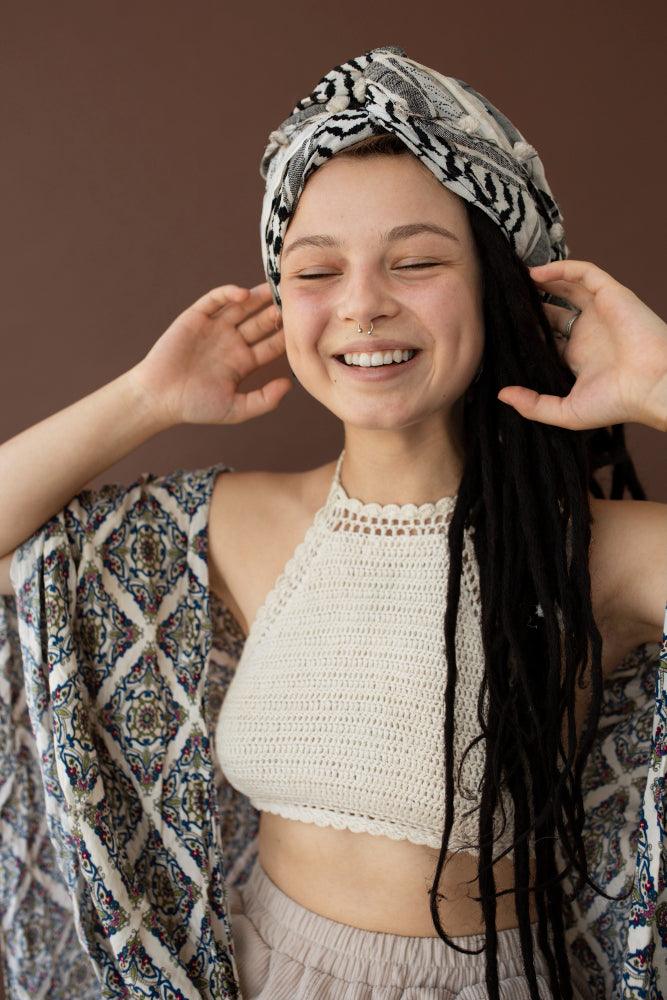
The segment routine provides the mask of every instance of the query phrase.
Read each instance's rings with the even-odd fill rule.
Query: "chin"
[[[398,430],[417,422],[421,419],[420,415],[403,413],[399,414],[393,414],[385,412],[357,413],[344,409],[337,410],[331,410],[347,427],[368,430],[389,431]]]

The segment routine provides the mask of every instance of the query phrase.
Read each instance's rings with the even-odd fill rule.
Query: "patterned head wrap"
[[[279,306],[280,258],[285,231],[309,175],[337,152],[381,131],[396,134],[444,186],[480,208],[502,228],[516,254],[529,266],[568,257],[562,217],[548,185],[539,155],[510,121],[484,97],[463,81],[445,76],[406,57],[404,50],[397,46],[381,46],[336,67],[326,74],[308,96],[300,100],[278,129],[271,132],[259,169],[266,183],[260,226],[264,270],[276,302]]]

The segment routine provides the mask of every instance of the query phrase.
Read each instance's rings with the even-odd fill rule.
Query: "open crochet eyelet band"
[[[465,81],[442,74],[407,57],[401,46],[388,45],[375,48],[332,68],[307,96],[300,100],[279,127],[271,132],[259,166],[265,185],[260,225],[263,265],[275,302],[280,305],[280,260],[284,236],[308,177],[338,151],[384,131],[398,136],[444,186],[484,211],[502,230],[518,257],[529,267],[568,257],[562,216],[545,177],[543,164],[536,150],[507,117]]]

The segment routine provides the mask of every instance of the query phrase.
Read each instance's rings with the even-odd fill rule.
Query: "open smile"
[[[403,373],[407,372],[415,366],[422,352],[418,348],[409,360],[387,364],[366,366],[358,365],[349,365],[345,363],[343,356],[334,356],[337,363],[353,378],[364,381],[382,381],[398,377]]]

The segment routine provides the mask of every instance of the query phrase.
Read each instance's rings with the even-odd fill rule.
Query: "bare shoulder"
[[[212,491],[210,510],[210,521],[219,522],[218,526],[237,515],[251,516],[261,511],[263,507],[272,506],[282,493],[287,473],[258,470],[254,471],[228,471],[217,476]]]
[[[591,498],[591,510],[593,517],[591,545],[589,563],[592,587],[596,591],[598,604],[603,609],[606,618],[623,637],[628,649],[644,643],[661,641],[667,592],[667,503],[629,499],[615,500]]]
[[[287,473],[260,470],[226,472],[217,476],[211,498],[209,514],[209,569],[212,583],[225,577],[224,567],[228,563],[237,562],[256,548],[262,530],[266,528],[268,522],[276,524],[289,504],[294,491],[294,484],[289,483]]]
[[[10,577],[10,568],[14,553],[13,551],[0,559],[0,595],[8,595],[13,596],[14,592]]]
[[[217,476],[212,493],[209,517],[210,521],[215,523],[215,532],[227,533],[229,542],[234,540],[235,529],[241,526],[241,521],[249,527],[265,523],[267,519],[301,513],[308,515],[310,508],[320,505],[322,490],[326,490],[336,462],[332,462],[306,471],[291,472],[259,470],[226,472]]]
[[[209,534],[208,557],[210,586],[232,612],[247,633],[248,622],[253,620],[256,609],[301,539],[310,518],[322,501],[322,490],[326,491],[326,476],[330,469],[328,465],[302,472],[246,471],[225,472],[217,476],[212,493],[209,515]]]

